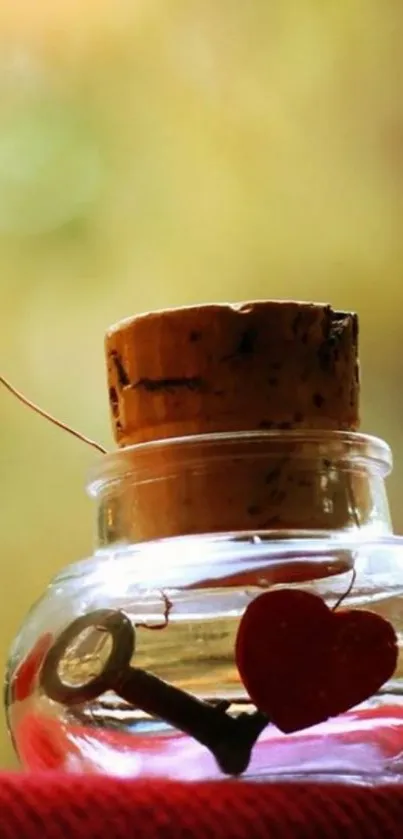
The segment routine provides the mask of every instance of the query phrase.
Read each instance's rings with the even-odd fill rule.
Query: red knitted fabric
[[[101,766],[97,766],[98,744],[104,757],[107,752],[113,764],[114,747],[124,754],[126,745],[132,754],[131,742],[124,733],[95,731],[90,739],[89,731],[78,727],[61,725],[60,721],[32,713],[26,715],[15,729],[19,753],[32,773],[0,776],[0,839],[123,839],[253,839],[374,839],[403,839],[403,786],[375,787],[288,783],[282,784],[243,781],[183,782],[120,780],[100,774]],[[381,755],[395,755],[401,741],[399,732],[390,727],[376,729],[375,725],[371,727],[372,745],[376,743]],[[78,768],[77,760],[84,774],[61,774],[63,767]],[[367,759],[360,732],[361,762]]]
[[[146,781],[118,779],[99,774],[97,743],[103,758],[107,752],[112,766],[115,752],[133,754],[131,738],[123,732],[92,731],[33,713],[25,715],[14,730],[20,756],[33,772],[19,775],[0,775],[0,839],[153,839],[293,839],[403,839],[403,786],[375,787],[289,783],[285,784],[240,781],[186,782]],[[348,734],[349,739],[358,737],[360,760],[365,763],[369,756],[396,758],[401,750],[401,729],[381,717],[378,726],[376,712],[371,712],[371,751],[367,754],[362,727]],[[60,774],[67,764],[73,769],[80,765],[85,774]],[[309,748],[309,742],[304,742],[304,749]]]
[[[403,835],[403,786],[378,787],[374,789],[357,786],[249,783],[245,782],[180,783],[156,781],[133,781],[86,775],[65,775],[50,772],[39,774],[0,775],[0,839],[401,839]]]

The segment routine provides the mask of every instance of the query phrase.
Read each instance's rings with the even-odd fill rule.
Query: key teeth
[[[224,741],[223,743],[218,744],[214,752],[219,767],[224,774],[237,777],[243,774],[247,769],[249,765],[251,757],[251,746],[244,749],[240,749],[236,742],[229,743]]]
[[[269,722],[267,716],[256,710],[253,714],[243,713],[233,721],[234,723],[233,735],[230,740],[221,741],[214,750],[215,757],[220,768],[224,774],[235,776],[241,775],[248,769],[252,755],[253,748],[260,735]]]

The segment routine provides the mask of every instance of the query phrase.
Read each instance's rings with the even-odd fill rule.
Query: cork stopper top
[[[105,339],[110,406],[115,440],[121,446],[158,439],[213,432],[303,428],[355,430],[359,424],[358,318],[354,313],[333,310],[329,305],[288,301],[253,301],[237,304],[214,304],[150,312],[127,319],[110,328]]]

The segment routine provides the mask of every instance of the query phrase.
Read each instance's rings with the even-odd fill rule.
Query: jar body
[[[245,684],[237,655],[240,627],[250,604],[275,591],[306,593],[320,599],[332,614],[369,610],[392,625],[398,639],[402,637],[403,554],[400,539],[392,535],[383,496],[360,462],[355,468],[361,496],[372,513],[361,527],[352,527],[365,508],[352,509],[345,528],[319,531],[238,530],[166,538],[135,543],[113,524],[109,532],[116,535],[105,546],[106,518],[101,516],[101,548],[90,558],[71,567],[55,580],[31,612],[12,648],[8,669],[6,695],[8,719],[15,746],[24,765],[31,768],[57,768],[132,776],[161,776],[184,779],[217,779],[240,774],[246,778],[321,778],[377,781],[403,778],[402,656],[399,647],[396,667],[379,689],[351,708],[327,717],[317,724],[284,733],[256,703]],[[131,628],[115,642],[97,620],[69,637],[57,661],[58,677],[67,687],[64,696],[53,693],[43,675],[61,632],[80,616],[85,618],[101,611],[124,616]],[[316,638],[292,659],[292,638],[285,667],[308,681]],[[263,624],[256,637],[262,674],[273,659],[266,653],[282,643],[281,637]],[[115,481],[117,521],[130,521],[127,489]],[[126,668],[125,675],[110,666],[106,680],[99,677],[119,647],[119,668]],[[322,505],[329,515],[329,474],[322,484]],[[281,701],[288,702],[286,685],[277,680],[275,687]],[[354,654],[359,668],[362,652],[346,648],[354,672]],[[330,482],[340,500],[341,474]],[[129,645],[126,660],[123,648],[128,631]],[[347,678],[342,669],[333,682]],[[111,489],[109,485],[107,507],[110,511]],[[352,472],[351,459],[344,475]]]

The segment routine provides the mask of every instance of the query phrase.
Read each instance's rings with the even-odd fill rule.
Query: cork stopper
[[[359,423],[358,319],[355,314],[333,310],[329,305],[280,301],[260,301],[233,305],[207,305],[149,313],[126,320],[111,328],[106,337],[109,395],[115,439],[121,448],[150,441],[161,441],[146,451],[129,450],[128,459],[133,461],[123,492],[128,520],[135,522],[136,538],[142,540],[201,533],[352,529],[370,518],[373,504],[366,476],[354,475],[338,464],[345,460],[336,447],[322,439],[332,431],[354,431]],[[241,431],[263,432],[256,442],[230,434]],[[201,436],[226,431],[225,447],[222,439]],[[172,444],[174,438],[186,438],[186,443]],[[141,470],[142,478],[130,479]]]
[[[323,429],[356,430],[359,424],[358,318],[354,313],[333,310],[329,305],[288,301],[258,301],[232,305],[207,305],[153,312],[122,321],[108,331],[106,341],[109,399],[115,439],[120,447],[152,440],[214,432],[279,429]]]

